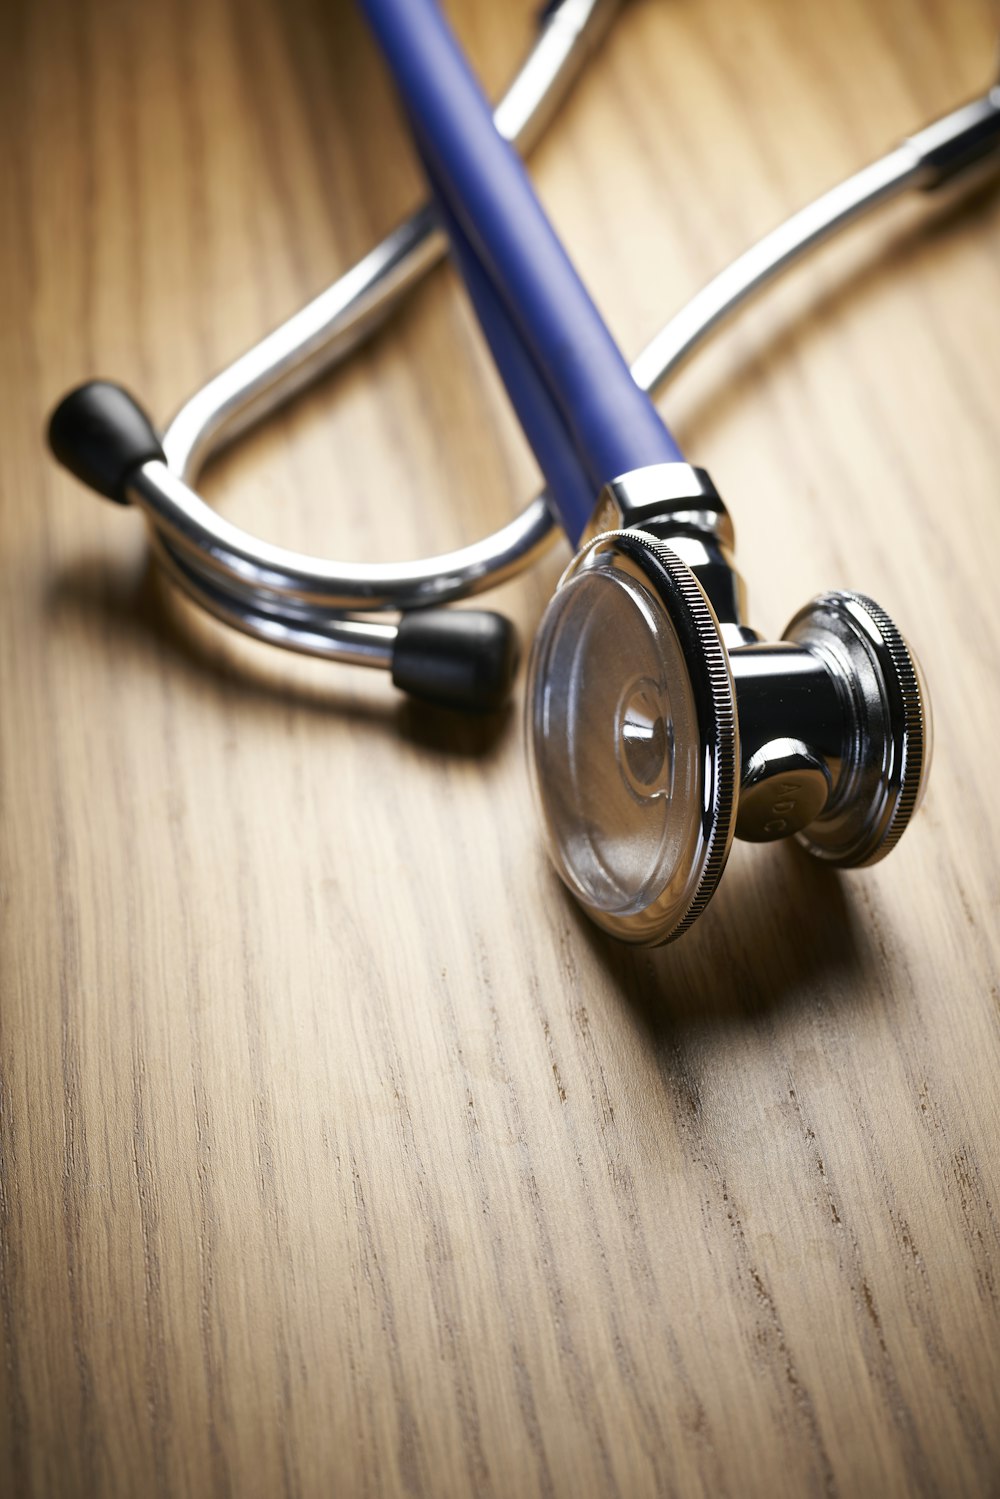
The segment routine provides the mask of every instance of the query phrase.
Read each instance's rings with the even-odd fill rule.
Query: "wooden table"
[[[498,725],[407,707],[382,677],[290,658],[231,636],[175,597],[151,570],[141,521],[85,494],[45,456],[42,423],[61,390],[89,374],[110,373],[140,391],[161,420],[205,377],[347,266],[419,198],[419,183],[374,49],[347,1],[15,0],[4,9],[0,239],[2,623],[0,1134],[1,1493],[13,1495],[983,1495],[1000,1489],[997,795],[1000,490],[1000,191],[900,205],[833,248],[744,317],[680,379],[666,405],[687,451],[706,464],[733,508],[757,626],[775,637],[801,602],[828,585],[870,590],[908,629],[935,692],[937,757],[926,805],[898,852],[878,869],[838,878],[787,847],[737,847],[715,905],[683,942],[654,954],[616,949],[578,916],[544,864],[522,763],[519,708]],[[989,81],[997,42],[988,6],[973,0],[838,7],[812,0],[636,0],[534,159],[538,187],[624,347],[632,352],[709,274],[795,207]],[[538,481],[453,277],[441,272],[360,359],[214,468],[205,490],[229,515],[286,543],[358,557],[411,556],[457,543],[506,518]],[[532,3],[451,7],[490,89],[499,90],[530,37]],[[566,554],[560,551],[502,598],[528,636]]]

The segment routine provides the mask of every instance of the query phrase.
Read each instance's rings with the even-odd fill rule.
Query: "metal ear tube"
[[[517,635],[507,618],[493,611],[442,612],[440,606],[503,582],[531,563],[554,538],[552,517],[541,499],[495,534],[446,554],[406,563],[358,564],[298,554],[262,541],[219,517],[193,487],[205,462],[364,345],[408,293],[443,257],[446,244],[437,216],[429,203],[419,208],[341,277],[190,396],[161,434],[129,393],[105,380],[90,381],[67,394],[51,417],[48,442],[56,458],[86,485],[105,497],[140,509],[149,525],[154,553],[166,573],[191,599],[224,623],[269,644],[334,661],[389,671],[396,686],[413,696],[454,708],[490,712],[508,700],[519,657]],[[616,14],[620,0],[551,0],[541,13],[535,42],[494,111],[495,129],[521,149],[529,150],[543,133]],[[363,616],[402,611],[398,624]]]

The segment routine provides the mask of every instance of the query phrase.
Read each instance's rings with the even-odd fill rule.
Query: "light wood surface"
[[[0,1492],[4,1495],[981,1495],[1000,1492],[997,796],[1000,491],[1000,189],[898,207],[827,252],[719,339],[663,403],[690,455],[710,468],[733,511],[756,624],[776,636],[799,604],[828,585],[864,588],[901,620],[923,660],[936,702],[936,762],[924,811],[885,865],[841,879],[786,848],[736,848],[719,897],[688,938],[654,955],[617,950],[580,919],[546,868],[536,836],[515,711],[497,726],[407,708],[382,677],[288,658],[226,634],[153,576],[140,520],[86,495],[45,456],[42,423],[61,391],[90,373],[120,377],[163,420],[201,380],[343,269],[418,199],[419,186],[380,66],[351,6],[326,0],[16,0],[3,7],[0,262],[2,1002],[0,1006]],[[822,4],[815,0],[636,0],[534,159],[540,192],[628,352],[713,271],[788,212],[990,79],[997,15],[977,0]],[[227,512],[275,539],[355,557],[416,555],[470,538],[526,499],[537,479],[455,282],[441,272],[368,352],[213,470],[205,489]],[[450,9],[491,90],[500,89],[530,37],[532,4],[457,0]],[[502,597],[529,637],[563,552]]]

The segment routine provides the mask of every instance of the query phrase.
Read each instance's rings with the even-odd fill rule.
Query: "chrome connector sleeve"
[[[1000,84],[984,96],[970,102],[907,138],[902,145],[918,157],[921,189],[928,191],[937,189],[1000,151]]]

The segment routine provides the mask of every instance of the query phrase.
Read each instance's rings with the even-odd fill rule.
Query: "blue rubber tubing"
[[[569,431],[530,355],[523,344],[489,278],[447,204],[438,194],[432,171],[426,167],[440,221],[449,238],[452,259],[461,276],[524,433],[545,475],[550,508],[575,543],[587,525],[595,504],[591,481],[581,463]]]
[[[565,529],[575,542],[586,522],[579,515],[579,484],[568,485],[547,468],[570,441],[590,488],[590,510],[604,484],[624,472],[653,463],[682,461],[679,448],[647,396],[638,386],[542,209],[516,151],[496,133],[488,103],[434,0],[359,0],[391,70],[436,191],[463,240],[455,259],[468,283],[470,261],[478,263],[473,301],[514,404],[548,482]],[[525,414],[538,397],[540,383],[549,396],[532,422]],[[489,282],[489,305],[484,319],[484,283]],[[552,432],[554,414],[560,417],[559,431]]]

